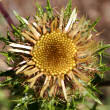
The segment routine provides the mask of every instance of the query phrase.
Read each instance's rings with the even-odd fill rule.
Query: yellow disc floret
[[[76,49],[75,45],[72,40],[68,38],[67,34],[59,32],[53,31],[55,32],[47,33],[47,34],[42,36],[38,42],[37,42],[32,51],[33,60],[36,64],[37,67],[41,69],[41,70],[46,72],[47,74],[56,75],[65,74],[70,70],[75,67],[76,63],[75,65],[75,60],[74,58],[76,53]]]

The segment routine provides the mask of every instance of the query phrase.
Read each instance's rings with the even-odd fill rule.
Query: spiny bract
[[[52,96],[57,96],[61,98],[64,96],[65,99],[68,100],[70,96],[74,95],[74,92],[76,89],[80,91],[80,93],[85,90],[84,86],[86,86],[90,80],[91,78],[97,70],[97,66],[96,62],[97,58],[94,53],[97,51],[99,43],[95,41],[96,34],[93,33],[91,27],[89,30],[90,24],[89,20],[88,22],[85,17],[83,17],[79,19],[77,17],[77,12],[76,8],[71,12],[70,10],[69,14],[66,13],[66,9],[61,9],[61,14],[59,15],[52,15],[51,11],[47,9],[47,13],[42,12],[41,16],[38,14],[34,17],[35,21],[30,22],[25,19],[26,18],[20,17],[27,26],[26,30],[21,30],[21,35],[25,37],[25,42],[10,43],[10,46],[9,51],[16,52],[20,55],[23,56],[24,60],[20,63],[16,72],[16,74],[18,74],[22,73],[27,76],[28,80],[26,81],[30,83],[30,87],[34,88],[40,91],[40,95],[41,97]],[[61,89],[63,91],[63,95],[61,91]]]

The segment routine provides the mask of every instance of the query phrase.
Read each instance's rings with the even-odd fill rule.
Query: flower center
[[[37,42],[32,51],[32,56],[33,56],[32,58],[34,62],[35,62],[37,67],[41,69],[42,71],[46,71],[47,75],[48,74],[54,75],[65,74],[70,70],[75,67],[75,59],[74,59],[76,52],[76,48],[74,44],[71,39],[68,38],[67,34],[59,32],[53,31],[55,32],[48,33],[50,34],[46,33],[48,34],[42,36],[38,42]]]

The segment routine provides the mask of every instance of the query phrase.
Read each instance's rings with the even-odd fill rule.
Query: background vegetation
[[[0,110],[37,110],[38,108],[42,110],[73,110],[77,109],[86,110],[109,110],[110,106],[110,72],[109,74],[110,68],[109,69],[110,63],[110,57],[108,53],[110,53],[110,51],[108,48],[105,52],[104,50],[109,47],[110,47],[110,45],[103,45],[98,53],[100,57],[100,60],[103,56],[103,62],[101,59],[101,66],[100,70],[103,72],[107,71],[103,79],[102,77],[104,76],[96,76],[95,80],[93,80],[93,83],[98,83],[100,88],[99,87],[100,91],[92,87],[92,91],[91,92],[91,87],[88,87],[88,96],[95,100],[95,101],[88,99],[85,101],[83,97],[81,97],[76,92],[76,98],[69,103],[64,102],[57,100],[59,99],[55,99],[49,100],[51,99],[45,100],[41,100],[43,99],[36,100],[34,96],[36,95],[34,93],[27,85],[23,87],[21,77],[20,75],[19,77],[14,74],[14,71],[8,70],[8,72],[4,72],[6,71],[8,67],[7,62],[8,64],[11,59],[11,58],[15,58],[17,56],[14,56],[10,53],[1,52],[0,57],[0,71],[2,71],[0,74]],[[104,32],[100,35],[100,39],[103,39],[105,43],[110,43],[110,14],[109,9],[110,11],[110,1],[108,0],[73,0],[72,4],[72,8],[77,6],[79,10],[79,16],[86,15],[89,19],[96,20],[97,17],[101,17],[100,21],[96,27],[96,28],[99,32],[102,31]],[[22,16],[26,17],[28,16],[32,16],[36,14],[36,7],[35,3],[37,2],[44,7],[46,4],[46,0],[37,0],[39,1],[33,0],[6,0],[2,1],[2,6],[3,4],[4,8],[8,13],[12,20],[13,24],[17,25],[19,23],[15,17],[13,13],[13,9],[17,12]],[[11,30],[9,24],[7,22],[1,11],[0,18],[0,40],[1,40],[0,44],[1,50],[4,46],[4,41],[7,45],[8,44],[8,40],[5,36],[9,35],[8,36],[8,38],[10,38],[9,34],[7,34],[7,30]],[[51,0],[51,3],[54,11],[58,12],[61,8],[61,7],[65,7],[68,1],[69,0]],[[93,90],[99,94],[97,98],[96,95],[93,94]],[[105,63],[107,63],[108,67],[106,67]],[[7,79],[3,76],[8,76]],[[101,103],[102,101],[102,105],[98,104],[99,103]],[[80,105],[77,107],[75,106]],[[0,8],[1,10],[1,5]]]

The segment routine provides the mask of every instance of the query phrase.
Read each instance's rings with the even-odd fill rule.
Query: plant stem
[[[4,17],[11,28],[12,29],[11,23],[12,24],[14,25],[14,23],[7,11],[5,9],[1,1],[0,2],[0,11]]]

